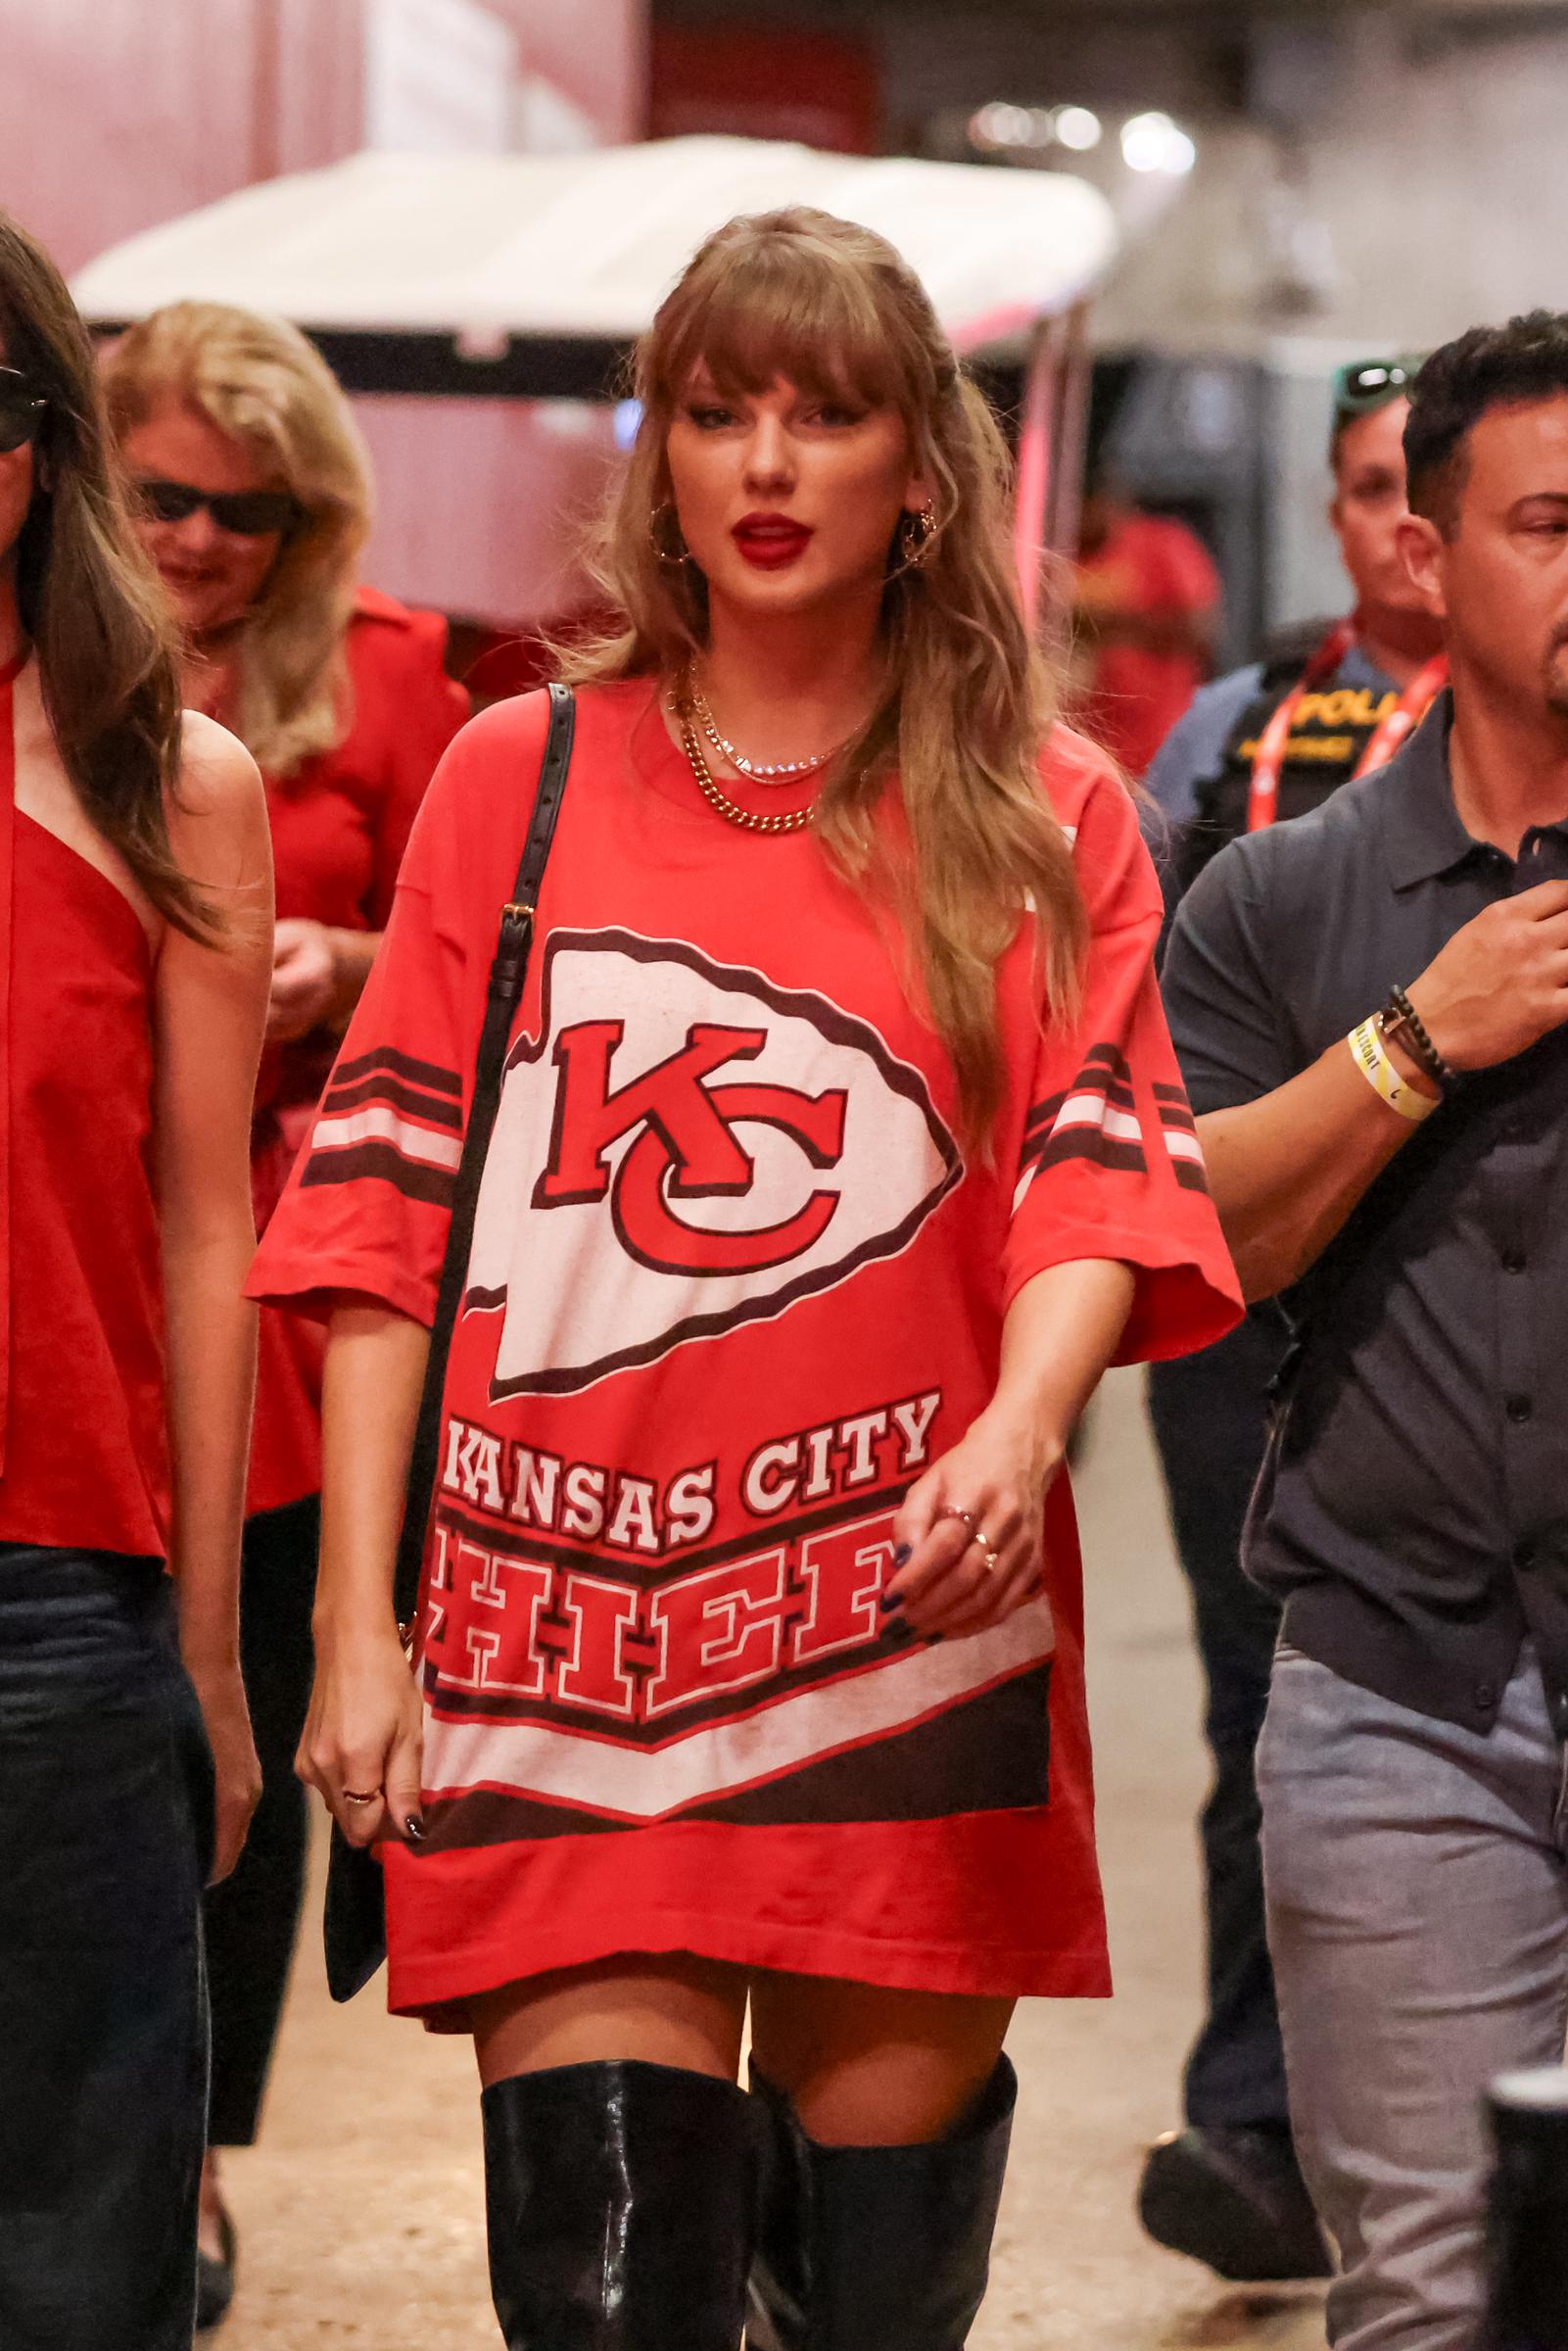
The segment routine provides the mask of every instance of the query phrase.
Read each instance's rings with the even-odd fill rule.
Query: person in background
[[[271,964],[269,853],[262,786],[244,747],[207,719],[181,714],[176,664],[157,585],[138,552],[111,456],[90,346],[65,286],[41,249],[0,215],[0,2344],[19,2351],[189,2351],[208,2059],[201,1942],[201,1885],[234,1866],[259,1787],[238,1654],[237,1586],[257,1322],[241,1292],[254,1236],[245,1147]]]
[[[1485,2086],[1499,2071],[1562,2063],[1568,2003],[1568,1393],[1560,1336],[1568,1281],[1568,318],[1544,312],[1464,336],[1431,357],[1413,384],[1404,440],[1411,509],[1400,532],[1411,576],[1444,622],[1453,684],[1388,769],[1347,786],[1309,815],[1231,843],[1178,909],[1165,963],[1165,995],[1219,1206],[1249,1297],[1285,1296],[1294,1340],[1247,1533],[1246,1565],[1285,1609],[1258,1763],[1269,1925],[1297,2146],[1343,2273],[1329,2291],[1329,2338],[1344,2351],[1476,2351],[1484,2313]]]
[[[1241,1572],[1242,1524],[1264,1453],[1269,1391],[1285,1354],[1287,1331],[1277,1306],[1262,1304],[1236,1332],[1196,1358],[1151,1367],[1149,1403],[1179,1555],[1191,1591],[1208,1697],[1206,1727],[1214,1774],[1202,1824],[1208,1931],[1208,2012],[1185,2070],[1185,2128],[1152,2149],[1141,2183],[1140,2212],[1152,2235],[1233,2279],[1271,2279],[1327,2275],[1329,2259],[1295,2157],[1265,1922],[1255,1762],[1278,1627],[1278,1605]],[[1387,762],[1445,683],[1441,624],[1401,555],[1400,531],[1407,516],[1402,432],[1408,413],[1406,388],[1419,361],[1371,360],[1340,371],[1334,385],[1331,517],[1355,600],[1348,619],[1314,633],[1308,649],[1240,671],[1203,690],[1157,757],[1146,781],[1176,833],[1167,843],[1167,896],[1176,897],[1222,845],[1254,826],[1300,816],[1355,775]]]
[[[155,312],[120,339],[105,370],[110,410],[136,496],[141,539],[170,597],[183,632],[185,700],[219,717],[247,744],[266,778],[279,909],[267,1038],[253,1125],[252,1165],[257,1223],[265,1227],[376,950],[413,816],[440,754],[466,715],[466,696],[444,674],[445,622],[356,584],[371,505],[367,459],[345,400],[322,360],[292,326],[234,308],[189,302]],[[263,1768],[263,1791],[244,1861],[206,1908],[214,2038],[211,2135],[214,2149],[255,2140],[304,1891],[308,1807],[292,1767],[312,1671],[309,1626],[319,1527],[319,1333],[307,1320],[264,1307],[241,1592],[244,1664]],[[220,2319],[232,2292],[235,2239],[213,2154],[203,2183],[202,2320]]]
[[[1079,552],[1074,576],[1073,644],[1084,678],[1071,705],[1075,723],[1111,752],[1130,778],[1139,779],[1210,672],[1221,592],[1214,564],[1199,537],[1180,519],[1144,512],[1120,497],[1103,464],[1082,508]]]

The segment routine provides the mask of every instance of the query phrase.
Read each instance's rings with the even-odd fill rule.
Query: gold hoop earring
[[[679,518],[673,503],[667,502],[650,509],[648,520],[649,542],[660,564],[677,569],[692,560],[680,530]]]
[[[938,533],[933,500],[928,498],[921,509],[906,512],[899,527],[900,571],[918,570],[924,567],[934,551]]]

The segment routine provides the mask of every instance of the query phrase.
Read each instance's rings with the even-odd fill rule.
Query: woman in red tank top
[[[445,621],[355,584],[371,504],[368,460],[346,402],[325,364],[293,326],[225,305],[183,303],[156,312],[121,338],[105,370],[110,415],[138,494],[138,529],[183,624],[185,699],[235,729],[266,776],[279,911],[268,1030],[251,1139],[257,1224],[263,1229],[301,1142],[384,927],[409,828],[439,756],[467,714],[467,696],[444,673]],[[304,1892],[307,1799],[292,1768],[308,1702],[312,1657],[309,1628],[319,1523],[320,1332],[297,1314],[263,1307],[242,1577],[242,1651],[264,1786],[245,1859],[206,1907],[214,2047],[210,2133],[213,2148],[255,2141]],[[203,2180],[201,2320],[219,2320],[232,2296],[234,2236],[213,2155]]]
[[[245,1146],[270,963],[270,878],[264,803],[255,765],[232,736],[181,708],[155,583],[138,553],[108,449],[89,345],[62,281],[40,250],[0,215],[0,2001],[9,2031],[0,2093],[0,2340],[12,2351],[184,2351],[190,2340],[207,2053],[200,1923],[202,1879],[233,1867],[259,1781],[239,1668],[236,1598],[256,1324],[239,1292],[253,1233]]]

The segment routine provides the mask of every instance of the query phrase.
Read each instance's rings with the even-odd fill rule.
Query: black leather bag
[[[466,1276],[481,1179],[497,1111],[510,1032],[526,982],[539,894],[568,774],[575,728],[575,703],[569,689],[551,685],[548,734],[513,901],[502,909],[478,1053],[473,1097],[464,1136],[413,1445],[394,1582],[395,1612],[406,1646],[411,1648],[416,1626],[424,1554],[439,1463],[442,1407],[448,1357]],[[352,1846],[334,1821],[323,1918],[326,1970],[332,1999],[347,2002],[370,1981],[387,1955],[382,1868],[370,1848]]]

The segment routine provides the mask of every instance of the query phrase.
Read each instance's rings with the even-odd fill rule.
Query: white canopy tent
[[[639,334],[698,242],[732,215],[802,202],[857,219],[884,233],[919,270],[955,344],[971,352],[1072,309],[1102,278],[1117,245],[1112,209],[1098,191],[1071,175],[823,154],[796,145],[719,137],[694,137],[557,157],[363,154],[332,168],[263,182],[111,249],[80,272],[73,291],[90,320],[123,323],[176,298],[220,299],[286,315],[311,330],[397,339],[432,335],[493,359],[499,344],[621,346]]]
[[[1119,240],[1112,208],[1096,189],[1069,174],[823,154],[796,145],[722,137],[694,137],[561,156],[363,154],[325,169],[263,182],[106,251],[77,276],[73,292],[90,324],[114,330],[175,299],[217,299],[287,316],[312,335],[350,392],[535,400],[613,397],[625,354],[702,237],[734,215],[802,202],[857,219],[884,233],[918,269],[956,347],[976,356],[1024,341],[1033,359],[1021,504],[1021,549],[1066,538],[1076,464],[1047,462],[1047,452],[1071,442],[1081,396],[1081,333],[1084,307],[1113,261]]]

